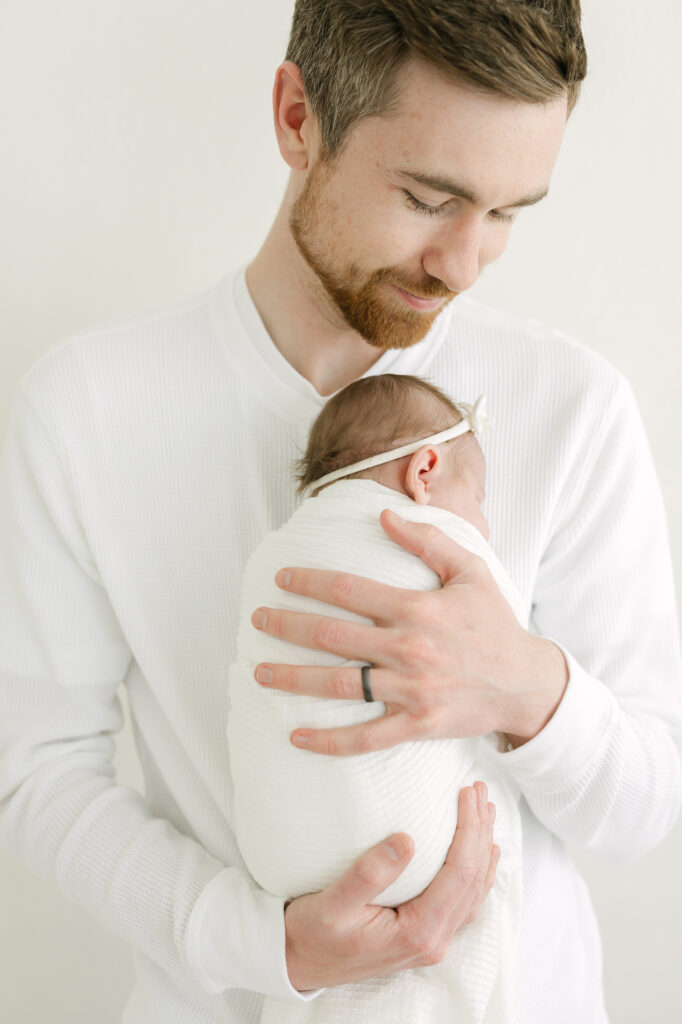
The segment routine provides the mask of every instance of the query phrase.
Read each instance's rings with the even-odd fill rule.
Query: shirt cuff
[[[188,948],[194,974],[199,977],[202,988],[213,995],[232,988],[251,990],[289,1002],[305,1002],[315,998],[323,989],[300,992],[293,988],[288,977],[285,954],[284,900],[258,888],[245,873],[236,868],[227,868],[215,876],[202,892],[191,914],[188,930]]]
[[[564,655],[569,669],[569,680],[561,702],[552,717],[540,733],[518,748],[498,755],[504,767],[522,788],[531,788],[539,783],[564,780],[580,769],[602,743],[605,734],[616,720],[618,708],[615,696],[602,682],[589,675],[561,645],[552,640]]]

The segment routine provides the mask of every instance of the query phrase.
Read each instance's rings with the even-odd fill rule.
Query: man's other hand
[[[300,991],[345,984],[416,967],[432,965],[443,959],[454,935],[462,925],[474,919],[494,883],[500,850],[493,842],[494,805],[487,800],[487,788],[481,781],[460,791],[457,826],[444,865],[428,887],[414,899],[393,909],[374,905],[370,902],[400,875],[414,855],[413,840],[402,832],[366,852],[335,882],[322,892],[305,895],[290,902],[285,912],[287,970],[292,985]]]

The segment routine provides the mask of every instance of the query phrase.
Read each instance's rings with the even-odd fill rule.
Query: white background
[[[285,50],[292,0],[265,0],[253,5],[227,0],[0,0],[0,293],[1,297],[0,432],[4,429],[13,384],[46,348],[73,331],[188,297],[254,255],[276,211],[287,178],[271,128],[270,95],[273,73]],[[682,183],[679,49],[682,21],[677,0],[583,0],[591,71],[577,110],[572,116],[549,199],[522,213],[507,254],[473,290],[478,299],[549,322],[599,350],[632,380],[649,434],[667,506],[678,585],[682,577],[682,489],[680,477],[682,371],[680,253]],[[9,1024],[117,1023],[132,975],[128,948],[0,849],[0,1017]],[[596,905],[604,937],[607,1000],[613,1024],[678,1024],[682,1019],[682,826],[635,866],[615,867],[578,854]],[[117,764],[124,782],[138,779],[129,731],[122,736]]]

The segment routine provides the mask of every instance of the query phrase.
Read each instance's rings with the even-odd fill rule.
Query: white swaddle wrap
[[[327,614],[360,622],[370,621],[329,605],[280,590],[273,581],[276,571],[286,565],[343,570],[407,589],[438,589],[440,578],[421,561],[391,541],[378,522],[382,509],[391,508],[405,519],[434,524],[463,546],[484,558],[503,594],[524,626],[528,619],[526,605],[486,541],[472,525],[445,510],[417,504],[408,497],[370,480],[357,479],[335,482],[316,497],[306,499],[282,528],[266,536],[249,560],[244,576],[236,663],[230,669],[229,749],[238,844],[249,870],[263,889],[288,898],[325,888],[370,847],[400,830],[414,838],[415,855],[402,874],[375,902],[391,907],[414,897],[427,886],[442,865],[456,828],[458,792],[478,779],[485,781],[496,808],[495,838],[502,851],[495,884],[474,921],[460,928],[443,963],[327,990],[310,1003],[289,1004],[266,997],[261,1019],[264,1024],[408,1021],[412,1024],[440,1024],[444,1022],[511,1024],[514,1018],[515,961],[521,908],[521,846],[518,795],[488,757],[498,742],[497,735],[469,739],[420,741],[352,757],[326,757],[292,747],[288,736],[295,727],[322,728],[364,722],[384,714],[384,703],[304,697],[259,687],[253,675],[256,664],[264,660],[294,664],[339,665],[343,658],[290,644],[253,629],[250,614],[260,605]]]

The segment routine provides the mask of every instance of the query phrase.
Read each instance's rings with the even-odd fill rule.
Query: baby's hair
[[[383,374],[360,378],[331,397],[314,422],[309,435],[305,455],[295,463],[299,494],[316,481],[332,471],[351,465],[357,461],[432,435],[460,422],[463,418],[462,412],[439,388],[420,378],[411,375]],[[371,471],[365,471],[348,477],[362,476]]]

